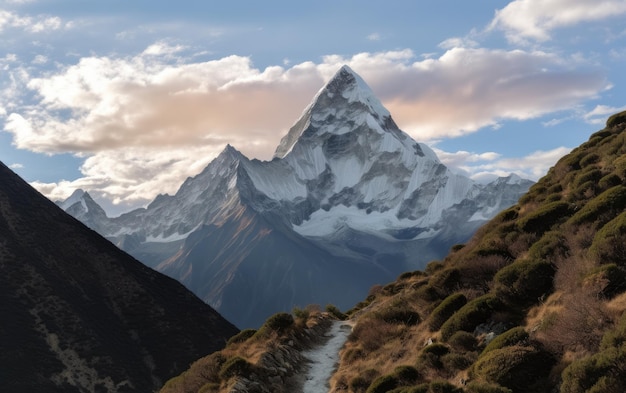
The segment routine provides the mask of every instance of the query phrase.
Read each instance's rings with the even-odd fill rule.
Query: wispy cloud
[[[619,107],[615,107],[603,105],[597,105],[594,109],[588,112],[583,115],[584,120],[590,124],[599,125],[604,124],[609,116],[618,112],[626,110],[626,106]]]
[[[437,149],[437,153],[440,157],[444,157],[442,161],[448,165],[459,169],[467,175],[477,181],[482,182],[488,182],[499,176],[506,176],[511,173],[515,173],[523,178],[531,179],[535,181],[546,174],[551,167],[563,156],[571,151],[571,148],[563,147],[559,147],[554,149],[546,151],[536,151],[524,157],[512,158],[509,157],[505,158],[496,153],[484,153],[482,154],[470,153],[462,151],[454,153],[444,152]]]
[[[381,39],[381,35],[378,33],[372,33],[367,36],[367,38],[368,40],[373,41],[380,41]]]
[[[495,16],[488,29],[498,29],[504,31],[510,42],[523,43],[527,40],[546,41],[550,39],[552,30],[575,25],[584,22],[595,21],[618,16],[626,13],[626,0],[515,0],[500,10],[496,11]]]
[[[17,29],[32,33],[41,33],[53,30],[58,30],[64,27],[62,19],[56,16],[42,15],[35,16],[23,15],[10,11],[0,9],[0,32],[10,28]]]

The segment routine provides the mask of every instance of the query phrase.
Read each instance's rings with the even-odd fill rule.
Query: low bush
[[[436,380],[438,381],[433,381],[429,384],[429,388],[428,393],[463,393],[462,389],[457,387],[449,382],[444,380]]]
[[[429,285],[441,294],[445,296],[457,288],[461,277],[460,271],[455,268],[446,268],[438,271],[432,275],[429,281]]]
[[[626,264],[626,212],[623,212],[603,226],[595,235],[589,251],[591,255],[596,257],[598,261],[614,261],[622,265]]]
[[[294,322],[293,316],[289,313],[282,312],[273,315],[268,318],[262,327],[268,328],[267,329],[281,333],[285,331],[289,328],[293,326]]]
[[[375,379],[380,376],[379,372],[373,369],[368,369],[358,375],[350,380],[349,385],[350,391],[356,393],[363,393],[367,391],[367,390]]]
[[[450,348],[446,345],[441,343],[433,343],[423,348],[421,352],[423,354],[432,354],[438,357],[442,356],[449,353],[450,352]]]
[[[541,234],[547,231],[555,224],[571,214],[569,204],[562,201],[547,203],[540,208],[518,219],[517,224],[519,229],[525,232]]]
[[[520,326],[508,330],[501,334],[497,336],[486,346],[482,352],[481,356],[482,356],[493,350],[500,349],[506,347],[525,343],[528,339],[529,335],[524,328]]]
[[[408,305],[404,304],[397,305],[392,305],[381,310],[376,313],[376,317],[380,319],[389,324],[403,324],[409,326],[418,324],[421,320],[420,315],[415,311],[408,308]]]
[[[233,336],[228,340],[227,345],[244,342],[256,334],[257,330],[255,329],[244,329],[234,336]]]
[[[587,203],[568,220],[568,224],[576,226],[585,223],[596,222],[597,226],[600,227],[626,208],[626,186],[618,185],[605,191]]]
[[[621,124],[626,122],[626,111],[624,111],[615,114],[609,117],[606,122],[606,126],[607,128],[614,127]]]
[[[488,320],[492,313],[501,307],[500,301],[492,294],[486,294],[469,302],[449,318],[442,326],[440,330],[442,338],[445,342],[455,333],[460,330],[464,331],[473,332],[477,325]]]
[[[600,296],[604,298],[611,298],[620,293],[626,290],[626,273],[619,267],[616,264],[612,263],[599,266],[587,274],[583,280],[583,286],[592,290]]]
[[[562,231],[552,231],[547,232],[528,249],[528,254],[529,258],[539,260],[553,260],[562,257],[566,257],[570,251]]]
[[[380,377],[373,381],[369,387],[366,392],[369,393],[386,393],[394,389],[398,386],[398,380],[394,376],[390,375],[386,375]]]
[[[450,353],[441,357],[441,361],[443,365],[443,368],[449,371],[454,371],[454,372],[468,369],[472,365],[475,360],[476,355],[454,353]]]
[[[204,385],[196,392],[199,393],[215,393],[219,392],[220,388],[220,384],[218,383],[208,383]]]
[[[248,361],[238,356],[236,356],[227,360],[222,366],[220,370],[219,375],[222,380],[227,380],[233,377],[238,376],[246,376],[250,374],[252,366]]]
[[[335,306],[331,304],[327,304],[329,305],[326,305],[325,310],[336,318],[340,320],[345,320],[348,318],[347,315],[342,312]]]
[[[573,362],[562,372],[562,383],[560,393],[622,393],[626,391],[626,348],[622,346],[618,348],[610,348],[588,357]]]
[[[429,327],[431,331],[438,331],[444,323],[457,311],[467,303],[467,298],[461,293],[456,293],[449,296],[440,303],[432,312],[429,319]]]
[[[514,346],[496,349],[479,358],[477,362],[473,365],[469,372],[470,378],[483,380],[489,383],[501,385],[512,390],[517,393],[546,392],[550,389],[546,381],[554,362],[553,357],[545,351],[530,347],[517,345]]]
[[[553,265],[543,260],[520,260],[502,269],[496,274],[494,279],[496,296],[502,299],[509,304],[518,305],[523,307],[531,305],[537,302],[539,298],[552,291],[553,285],[553,281],[555,270]]]
[[[599,186],[603,191],[621,184],[622,180],[621,179],[618,175],[614,173],[611,173],[601,178],[598,183]]]
[[[473,351],[477,349],[478,342],[475,336],[471,333],[463,331],[458,331],[451,336],[448,340],[448,344],[453,348],[458,351]]]
[[[481,382],[474,382],[469,383],[465,388],[465,393],[514,393],[511,389],[506,388],[496,384],[492,384]]]
[[[413,385],[422,379],[422,375],[416,368],[412,366],[405,365],[403,366],[399,366],[395,368],[392,375],[397,379],[400,385]]]

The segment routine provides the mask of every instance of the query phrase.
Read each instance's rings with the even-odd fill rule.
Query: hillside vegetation
[[[588,141],[563,158],[514,206],[504,211],[477,232],[467,244],[454,246],[444,260],[431,262],[424,271],[406,272],[389,285],[373,287],[366,299],[346,313],[356,324],[341,355],[340,367],[331,382],[331,391],[361,393],[433,393],[462,392],[475,393],[626,392],[626,215],[626,111],[609,118],[606,128],[592,135]],[[255,366],[254,353],[245,354],[251,347],[231,345],[215,356],[223,356],[222,375],[230,362],[247,362],[238,375],[250,376]],[[192,391],[213,392],[229,390],[233,385],[227,376],[196,389],[173,389],[181,380],[191,378],[194,365],[186,375],[168,383],[165,392]],[[268,347],[276,336],[251,335],[242,341]]]

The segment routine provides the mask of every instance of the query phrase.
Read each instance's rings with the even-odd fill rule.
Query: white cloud
[[[503,158],[476,165],[471,162],[467,162],[459,166],[473,179],[482,182],[489,181],[499,176],[506,176],[512,172],[524,178],[530,179],[535,181],[544,176],[553,165],[562,157],[570,152],[572,148],[563,147],[559,147],[554,149],[546,151],[536,151],[524,157],[518,158]]]
[[[381,35],[378,33],[372,33],[367,36],[367,38],[368,40],[373,41],[380,41],[381,39]]]
[[[626,13],[626,0],[515,0],[500,10],[496,11],[495,16],[488,29],[499,29],[504,31],[511,42],[521,43],[529,39],[540,41],[550,40],[550,32],[554,29],[571,26],[584,22],[595,21],[617,16]]]
[[[622,111],[626,110],[626,106],[618,107],[614,107],[603,105],[597,105],[594,109],[588,112],[583,115],[584,120],[590,124],[599,125],[604,124],[609,116]]]
[[[20,163],[14,163],[9,165],[9,168],[14,169],[20,169],[24,168],[24,165]]]
[[[13,135],[13,143],[19,148],[50,154],[67,152],[86,157],[80,180],[36,185],[49,196],[68,196],[70,188],[101,189],[106,197],[119,202],[128,198],[146,202],[159,193],[173,193],[186,177],[195,174],[229,142],[249,157],[268,159],[281,138],[323,84],[345,63],[363,76],[393,115],[400,127],[422,142],[467,134],[487,126],[495,126],[503,119],[527,119],[570,107],[596,95],[607,86],[603,73],[595,70],[578,70],[562,59],[542,52],[508,51],[452,47],[439,57],[417,60],[410,50],[358,54],[351,57],[326,56],[321,63],[306,62],[288,67],[274,66],[261,70],[254,67],[248,57],[232,56],[206,62],[186,63],[175,55],[180,48],[158,42],[137,56],[124,58],[88,57],[53,74],[31,79],[27,85],[40,99],[39,105],[11,108],[4,129]],[[498,162],[496,153],[486,153],[476,159]]]
[[[32,33],[40,33],[48,31],[57,30],[63,28],[63,23],[60,17],[43,15],[33,16],[23,16],[11,11],[0,9],[0,32],[8,28],[13,28]]]

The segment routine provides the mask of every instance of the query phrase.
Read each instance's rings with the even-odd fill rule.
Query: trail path
[[[325,336],[330,338],[320,346],[307,351],[303,352],[304,357],[310,360],[311,364],[306,374],[302,393],[326,393],[330,390],[329,381],[339,362],[339,352],[347,340],[348,336],[352,330],[352,326],[351,322],[345,321],[334,321],[329,331]]]

